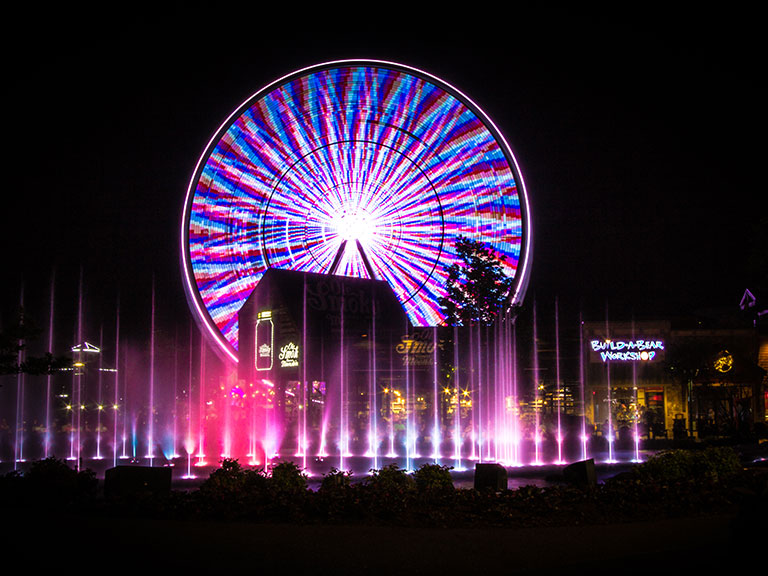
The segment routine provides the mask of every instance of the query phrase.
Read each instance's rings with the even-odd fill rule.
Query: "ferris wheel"
[[[429,74],[401,64],[370,60],[346,60],[317,65],[294,72],[261,89],[236,109],[216,131],[198,162],[186,194],[181,231],[182,267],[186,293],[194,314],[224,353],[237,362],[238,336],[237,313],[269,267],[386,280],[415,326],[434,326],[444,322],[438,299],[445,294],[448,267],[456,261],[454,242],[460,235],[484,242],[504,259],[504,272],[514,279],[511,302],[522,300],[530,269],[531,229],[527,194],[515,157],[498,129],[479,107],[457,89]]]

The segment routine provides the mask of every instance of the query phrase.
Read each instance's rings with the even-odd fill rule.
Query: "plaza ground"
[[[122,572],[184,571],[191,574],[240,573],[368,575],[373,574],[531,574],[605,572],[620,574],[672,574],[690,570],[745,567],[758,556],[734,538],[731,525],[734,515],[725,515],[620,524],[511,529],[495,528],[456,529],[383,526],[252,524],[172,521],[130,518],[59,518],[54,524],[24,517],[14,519],[16,527],[7,558],[26,558],[25,565],[36,570],[76,565],[109,573],[114,566]]]

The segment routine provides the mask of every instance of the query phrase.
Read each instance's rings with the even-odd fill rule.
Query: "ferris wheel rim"
[[[277,78],[252,94],[233,110],[212,134],[196,164],[188,184],[185,196],[180,237],[182,269],[186,298],[195,312],[195,319],[207,335],[211,337],[232,361],[238,362],[236,350],[219,329],[197,288],[192,267],[190,248],[190,221],[195,190],[201,174],[222,136],[239,117],[255,103],[278,88],[307,75],[347,66],[373,66],[413,75],[440,88],[456,98],[473,112],[494,138],[509,164],[517,184],[517,192],[521,214],[521,243],[513,287],[509,295],[510,305],[521,302],[529,281],[532,246],[532,220],[530,216],[530,201],[526,185],[517,158],[503,134],[482,108],[463,92],[448,82],[419,68],[392,61],[360,58],[333,60],[306,66]]]

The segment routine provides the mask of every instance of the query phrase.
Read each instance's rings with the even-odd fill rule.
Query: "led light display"
[[[267,371],[272,369],[273,361],[274,337],[274,325],[271,318],[271,311],[259,313],[255,328],[255,369],[258,371]]]
[[[639,339],[613,339],[609,340],[591,340],[590,346],[593,353],[598,353],[600,360],[604,363],[610,361],[630,362],[643,361],[643,362],[657,360],[661,357],[658,355],[664,352],[665,346],[663,340]]]
[[[291,367],[297,367],[299,364],[299,346],[292,342],[290,342],[280,348],[279,358],[282,368]]]
[[[505,272],[515,280],[511,303],[521,300],[528,274],[531,230],[525,189],[513,153],[489,118],[461,92],[429,74],[397,64],[374,61],[343,61],[323,64],[295,72],[267,86],[243,103],[219,128],[200,159],[187,191],[181,237],[185,285],[194,312],[224,351],[237,361],[238,337],[237,313],[268,267],[387,280],[414,326],[433,326],[444,322],[438,299],[444,295],[448,267],[456,261],[454,242],[460,235],[487,242],[504,260]]]

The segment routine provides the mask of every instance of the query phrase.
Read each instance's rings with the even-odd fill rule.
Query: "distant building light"
[[[76,345],[71,348],[72,352],[97,353],[101,353],[101,349],[87,342],[82,342],[84,343]]]

